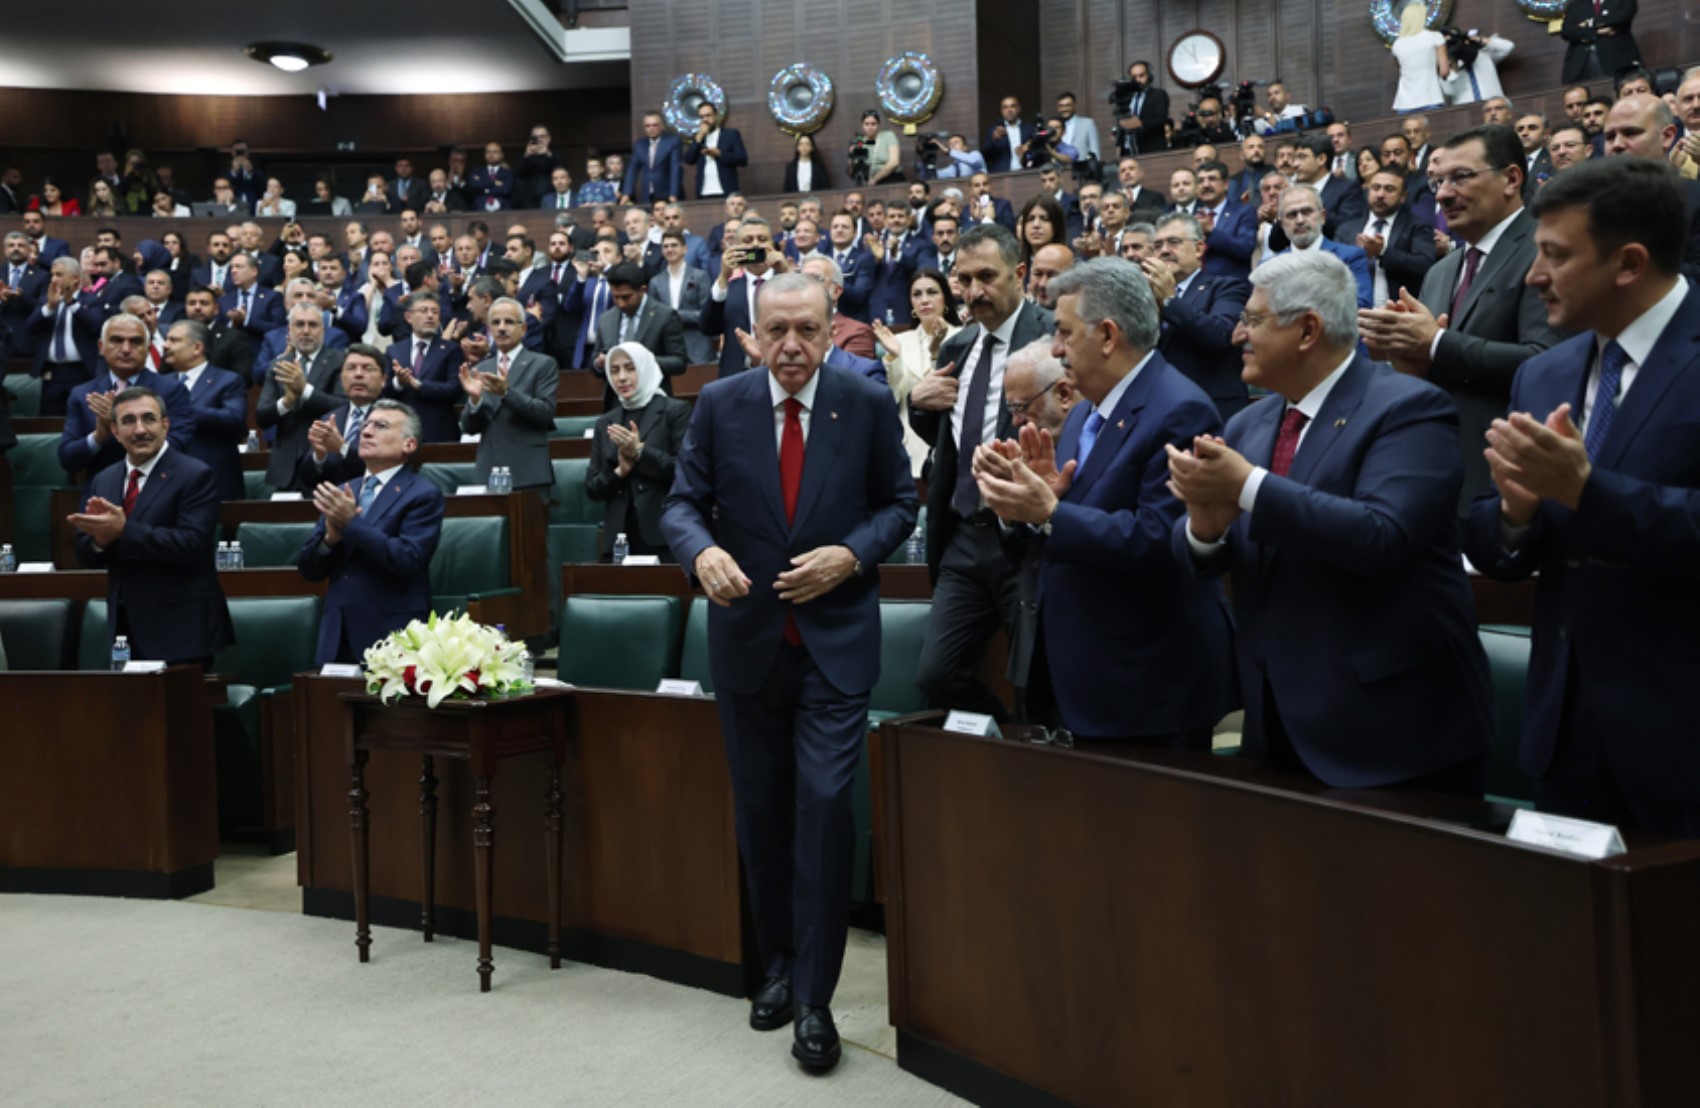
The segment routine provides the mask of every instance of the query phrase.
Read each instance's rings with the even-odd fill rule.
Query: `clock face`
[[[1171,47],[1168,69],[1176,83],[1189,88],[1201,86],[1217,78],[1224,68],[1225,51],[1221,42],[1215,35],[1204,31],[1192,31],[1181,36]]]

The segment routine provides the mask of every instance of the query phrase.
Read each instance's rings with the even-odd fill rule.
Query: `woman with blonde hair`
[[[1400,34],[1390,48],[1400,70],[1398,89],[1392,106],[1395,112],[1402,114],[1434,110],[1444,106],[1445,98],[1442,83],[1452,69],[1444,36],[1426,26],[1428,16],[1427,5],[1421,0],[1412,0],[1400,11]]]

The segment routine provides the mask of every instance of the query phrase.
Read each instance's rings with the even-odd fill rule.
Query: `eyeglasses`
[[[1252,313],[1243,311],[1238,318],[1238,325],[1249,331],[1257,328],[1267,321],[1276,319],[1275,313],[1269,312]]]
[[[1449,185],[1455,190],[1463,188],[1482,174],[1502,172],[1507,167],[1485,167],[1478,169],[1459,169],[1447,174],[1428,174],[1428,181],[1431,189],[1437,192],[1442,186]]]
[[[1019,402],[1011,401],[1006,401],[1006,406],[1012,414],[1024,414],[1060,382],[1062,378],[1058,377],[1028,400]]]

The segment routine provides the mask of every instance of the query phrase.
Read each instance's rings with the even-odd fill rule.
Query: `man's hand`
[[[467,329],[466,320],[456,319],[450,321],[442,330],[440,337],[445,341],[453,343],[458,343]]]
[[[1197,436],[1190,452],[1178,450],[1172,443],[1164,447],[1169,457],[1170,479],[1167,484],[1171,492],[1188,506],[1191,533],[1203,542],[1218,541],[1240,514],[1239,496],[1253,467],[1218,436]]]
[[[483,394],[483,376],[473,371],[472,366],[468,363],[463,363],[459,371],[459,381],[470,403],[475,405],[481,401]]]
[[[856,557],[848,547],[835,545],[816,548],[791,558],[791,564],[794,568],[778,575],[774,585],[781,599],[795,603],[804,603],[830,592],[854,573]]]
[[[735,331],[735,336],[746,356],[751,367],[758,367],[764,364],[764,356],[756,339],[748,332],[738,327]]]
[[[1436,229],[1432,234],[1438,257],[1443,257],[1451,252],[1455,245],[1451,237],[1446,232]]]
[[[280,360],[273,364],[273,375],[285,392],[284,400],[286,407],[293,408],[301,398],[306,388],[306,379],[303,369],[298,362]]]
[[[720,606],[728,607],[733,600],[748,595],[751,582],[728,552],[717,546],[710,546],[698,555],[693,566],[693,572],[709,599]]]
[[[233,326],[242,326],[246,318],[246,312],[239,306],[231,309],[226,313],[227,317]]]
[[[882,237],[875,233],[869,232],[863,235],[863,244],[877,262],[884,261],[885,249]]]
[[[606,367],[606,357],[602,354],[597,354],[593,361],[593,368],[600,371],[605,371]]]
[[[349,492],[334,483],[322,482],[313,489],[313,502],[323,517],[326,525],[324,541],[333,546],[340,542],[344,529],[358,511],[356,498]]]
[[[345,446],[344,437],[337,428],[334,416],[328,415],[324,418],[313,422],[308,429],[308,439],[317,460],[322,460],[329,455],[342,453]]]
[[[1096,231],[1075,238],[1073,246],[1077,253],[1089,258],[1101,256],[1103,252],[1103,240]]]
[[[121,507],[99,497],[91,497],[83,513],[68,515],[68,521],[78,530],[90,536],[96,544],[103,548],[111,546],[120,536],[126,524],[126,515]]]
[[[1275,224],[1278,220],[1278,202],[1272,201],[1258,205],[1258,219],[1261,224]]]
[[[1385,240],[1383,236],[1361,233],[1356,238],[1356,243],[1366,254],[1371,259],[1379,258],[1385,246]]]
[[[394,369],[394,378],[398,383],[407,388],[417,390],[421,387],[420,382],[410,367],[400,363],[396,363]]]
[[[1561,404],[1543,424],[1525,412],[1512,413],[1508,418],[1494,420],[1486,434],[1489,447],[1485,454],[1502,495],[1502,512],[1513,526],[1522,526],[1531,519],[1539,499],[1549,499],[1575,511],[1592,469],[1581,434],[1571,419],[1571,404]]]
[[[1048,485],[1058,498],[1062,497],[1070,486],[1078,464],[1077,460],[1070,460],[1059,469],[1056,463],[1055,442],[1050,432],[1029,423],[1022,426],[1018,435],[1019,459]]]
[[[947,411],[955,406],[960,383],[955,375],[955,363],[951,362],[927,374],[914,386],[909,395],[910,409],[937,411]]]
[[[322,311],[334,311],[337,302],[334,294],[324,289],[319,289],[313,293],[313,300]]]
[[[988,508],[1004,521],[1038,526],[1050,520],[1058,502],[1058,497],[1041,477],[1019,459],[1010,459],[1000,452],[987,450],[983,447],[976,451],[974,477]]]
[[[98,443],[105,443],[110,439],[113,433],[112,413],[113,401],[117,391],[110,391],[103,393],[88,393],[85,398],[86,404],[96,421],[93,433]]]
[[[722,264],[719,277],[719,283],[724,286],[729,284],[735,271],[743,264],[745,253],[741,247],[729,247],[723,250],[722,259]]]
[[[1140,267],[1146,275],[1150,288],[1159,308],[1174,296],[1177,285],[1175,275],[1168,265],[1160,260],[1148,257],[1139,262]]]
[[[1358,316],[1360,331],[1374,358],[1394,361],[1401,370],[1426,375],[1435,334],[1446,326],[1449,317],[1443,315],[1437,319],[1426,306],[1404,289],[1398,301],[1391,301],[1383,308],[1360,309]]]
[[[487,336],[481,335],[471,335],[460,340],[460,347],[464,359],[471,364],[476,365],[485,360],[489,355],[489,340]]]

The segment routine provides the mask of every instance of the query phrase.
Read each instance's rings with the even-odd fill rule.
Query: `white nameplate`
[[[326,663],[321,667],[320,676],[327,677],[350,678],[360,678],[365,675],[361,665],[348,663]]]
[[[661,564],[658,555],[651,554],[643,555],[636,555],[628,554],[622,564],[629,566],[657,566]]]
[[[700,697],[704,695],[700,682],[693,680],[664,678],[660,680],[655,692],[661,695]]]
[[[950,732],[985,737],[994,737],[1000,734],[994,718],[990,715],[952,710],[947,717],[942,729]]]
[[[478,484],[480,485],[464,485],[460,486],[454,491],[457,496],[484,495],[489,491],[486,485]]]
[[[166,667],[165,661],[141,660],[132,660],[125,663],[122,673],[155,673],[164,671]]]
[[[1618,829],[1611,825],[1535,812],[1523,809],[1517,811],[1507,832],[1509,840],[1596,860],[1625,853],[1626,849]]]
[[[534,676],[532,682],[534,686],[539,688],[568,689],[575,688],[572,684],[558,679],[541,676]]]
[[[271,493],[270,500],[273,502],[289,502],[300,501],[304,499],[303,494],[299,492],[285,491],[280,491]]]
[[[16,573],[50,573],[55,572],[55,565],[51,562],[22,562],[17,565]]]
[[[481,441],[481,434],[461,434],[459,441],[462,443],[470,443],[475,444]]]
[[[594,427],[585,429],[582,435],[582,438],[587,439],[594,439]]]

